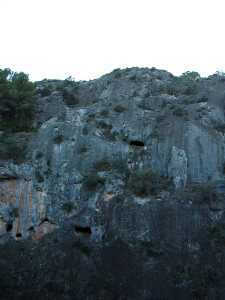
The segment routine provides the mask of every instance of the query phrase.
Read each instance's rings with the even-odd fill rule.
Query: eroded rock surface
[[[4,270],[6,277],[1,287],[5,298],[8,292],[9,299],[23,299],[33,294],[39,299],[75,299],[81,299],[224,299],[222,261],[225,255],[219,250],[224,241],[224,203],[225,181],[224,173],[225,159],[224,141],[225,123],[224,113],[225,85],[224,79],[217,75],[188,82],[188,89],[176,85],[172,74],[161,70],[132,68],[124,70],[117,70],[91,82],[78,82],[45,81],[37,83],[35,130],[27,147],[27,153],[23,163],[19,164],[12,160],[0,160],[0,230],[1,252],[12,244],[12,248],[0,261],[0,270]],[[19,283],[13,280],[10,285],[6,279],[12,276],[17,264],[22,279]],[[217,278],[217,283],[205,276],[206,271]],[[20,262],[15,263],[14,253],[21,255]],[[160,281],[164,278],[165,288],[162,292]],[[27,258],[31,264],[22,268]],[[34,269],[32,280],[26,280]],[[213,265],[213,254],[217,257],[214,262],[218,268]],[[47,274],[40,280],[42,271]],[[201,272],[197,273],[199,263]],[[8,259],[8,267],[4,266]]]
[[[171,159],[168,172],[169,174],[173,179],[174,184],[175,188],[181,188],[186,186],[187,180],[187,163],[188,163],[185,151],[181,149],[179,149],[174,146],[172,149],[171,158]]]

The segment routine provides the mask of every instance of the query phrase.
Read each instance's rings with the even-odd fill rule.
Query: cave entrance
[[[130,140],[130,144],[129,142],[130,146],[140,147],[144,147],[145,145],[143,141],[137,140],[132,140],[131,142]]]
[[[75,231],[76,233],[88,236],[92,234],[92,232],[91,227],[87,226],[81,226],[75,225]]]
[[[13,224],[11,223],[7,223],[6,226],[6,231],[8,232],[12,231],[13,228]]]
[[[29,232],[33,232],[34,230],[34,226],[30,226],[28,229]]]

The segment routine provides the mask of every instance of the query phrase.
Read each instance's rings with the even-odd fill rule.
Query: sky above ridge
[[[23,71],[29,74],[32,80],[40,80],[46,78],[55,78],[64,79],[71,76],[78,80],[86,80],[96,78],[117,68],[123,68],[136,66],[141,67],[154,67],[167,70],[177,75],[188,70],[198,71],[203,77],[216,72],[216,70],[225,71],[225,43],[224,39],[225,21],[224,15],[225,9],[225,0],[219,0],[68,0],[0,0],[0,68],[8,67],[16,71]]]

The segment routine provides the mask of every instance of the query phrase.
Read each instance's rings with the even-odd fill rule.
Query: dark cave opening
[[[46,218],[48,217],[44,218],[42,222],[50,222],[48,218]]]
[[[11,223],[7,223],[6,226],[6,231],[9,232],[13,229],[13,224]]]
[[[34,226],[30,226],[28,229],[29,232],[33,232],[34,230]]]
[[[75,232],[80,234],[87,235],[91,235],[92,233],[91,227],[87,226],[81,226],[75,225]]]
[[[39,223],[39,226],[43,224],[44,223],[51,223],[49,219],[46,217]]]
[[[133,140],[131,141],[130,142],[130,146],[143,147],[145,146],[144,142],[137,140]]]
[[[16,235],[16,238],[22,238],[22,234],[18,232]]]

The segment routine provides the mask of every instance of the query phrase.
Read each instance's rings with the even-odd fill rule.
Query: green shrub
[[[187,114],[187,112],[184,108],[180,107],[176,107],[173,111],[173,115],[180,117],[186,116]]]
[[[200,74],[198,72],[194,71],[187,71],[183,73],[180,77],[183,79],[187,80],[191,80],[196,81],[198,79],[200,79]]]
[[[105,122],[101,120],[99,121],[97,121],[96,124],[97,128],[100,128],[101,129],[103,134],[105,138],[111,141],[115,141],[116,139],[115,133],[113,132],[112,131],[113,126],[112,125]]]
[[[58,136],[54,137],[54,143],[57,144],[61,144],[62,143],[64,139],[63,135],[56,135]]]
[[[224,134],[225,132],[225,124],[221,123],[223,124],[217,124],[219,123],[215,124],[214,128],[216,128],[214,129]]]
[[[5,134],[1,136],[0,143],[0,158],[5,160],[12,159],[17,163],[21,163],[24,161],[26,153],[28,139],[29,138],[25,136],[21,136],[18,134],[13,134],[7,135],[9,134]]]
[[[63,99],[68,106],[78,105],[77,104],[79,103],[79,99],[77,95],[76,89],[75,88],[71,90],[72,89],[64,88],[62,90]]]
[[[84,145],[82,146],[78,149],[78,153],[80,154],[85,153],[88,151],[88,148]]]
[[[210,204],[218,199],[218,195],[214,186],[210,184],[204,183],[202,184],[197,184],[190,187],[190,191],[192,194],[192,199],[195,203],[204,204]]]
[[[107,117],[109,115],[109,111],[105,109],[101,111],[100,112],[99,114],[104,117]]]
[[[40,93],[42,97],[45,97],[50,96],[52,91],[51,90],[50,86],[45,86],[44,88],[40,90]]]
[[[112,162],[112,166],[113,170],[117,171],[120,175],[129,176],[129,170],[126,160],[121,157],[119,158],[118,158]]]
[[[99,175],[95,173],[90,173],[92,174],[88,174],[85,179],[83,185],[86,190],[91,191],[96,191],[97,187],[100,185],[104,184],[105,180],[99,176]]]
[[[90,123],[94,121],[96,116],[94,113],[92,113],[88,115],[87,122]]]
[[[64,203],[62,207],[63,210],[67,213],[73,212],[72,211],[74,208],[74,203],[70,201],[69,201],[65,203]]]
[[[101,121],[97,121],[97,124],[96,124],[98,128],[100,128],[106,130],[111,130],[112,129],[112,125],[110,124],[105,123],[107,122]]]
[[[17,207],[13,207],[11,211],[10,212],[10,216],[14,219],[19,217],[19,208]]]
[[[158,243],[154,242],[154,243],[151,241],[141,241],[139,246],[141,246],[141,247],[145,252],[147,256],[154,257],[158,257],[162,255],[163,253],[163,252],[160,246],[160,243]]]
[[[125,107],[121,105],[118,105],[114,107],[114,111],[118,113],[121,113],[127,110],[126,109]]]
[[[145,169],[141,170],[142,169],[134,171],[129,175],[129,176],[127,184],[127,188],[134,194],[137,196],[141,197],[145,197],[151,195],[155,195],[163,188],[165,188],[166,180],[158,175],[158,174],[149,169]]]
[[[38,160],[42,158],[43,157],[43,153],[40,151],[38,151],[35,156],[36,159]]]
[[[88,135],[88,128],[86,127],[85,126],[82,130],[82,134],[84,135]]]
[[[20,73],[13,72],[9,69],[0,70],[0,130],[4,130],[6,129],[14,132],[19,131],[27,131],[31,130],[32,126],[32,122],[34,115],[34,101],[33,97],[35,89],[35,85],[29,81],[28,74]]]
[[[52,173],[52,166],[51,161],[52,160],[48,159],[47,158],[46,163],[47,168],[44,170],[43,174],[48,178]]]
[[[44,182],[44,178],[40,172],[41,171],[36,170],[35,172],[35,176],[38,183],[40,183]]]
[[[103,159],[99,161],[94,164],[94,168],[97,172],[104,171],[110,171],[112,167],[110,163],[107,160]]]
[[[88,246],[81,242],[83,241],[80,240],[78,240],[73,243],[73,247],[77,249],[84,255],[89,257],[91,254],[91,250]]]
[[[111,74],[113,75],[115,79],[117,79],[121,78],[122,74],[121,69],[117,68],[118,69],[114,69]]]
[[[137,75],[135,74],[133,74],[129,76],[129,78],[130,80],[135,81],[137,79]]]
[[[222,166],[222,170],[224,176],[225,174],[225,161]]]
[[[210,226],[209,225],[208,232],[210,240],[214,243],[215,246],[225,246],[225,224],[221,223],[216,223],[218,224],[214,224]]]
[[[176,95],[181,95],[179,94],[187,95],[191,95],[196,94],[197,90],[197,79],[201,78],[200,77],[199,73],[192,71],[193,72],[188,71],[184,73],[179,77],[174,77],[171,81],[167,87],[167,91],[169,94]]]

